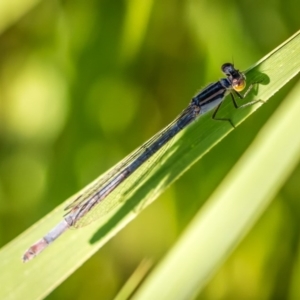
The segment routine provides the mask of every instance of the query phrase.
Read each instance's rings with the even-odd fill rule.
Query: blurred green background
[[[300,3],[294,0],[286,1],[156,1],[150,0],[104,1],[88,0],[60,1],[17,0],[0,2],[0,246],[3,246],[66,199],[116,163],[167,124],[187,105],[194,94],[208,83],[221,77],[220,66],[225,62],[233,62],[239,69],[246,69],[298,30]],[[144,258],[150,258],[155,264],[165,254],[194,215],[251,142],[261,127],[295,84],[297,78],[291,82],[256,113],[218,145],[139,216],[51,294],[47,299],[112,299]],[[300,225],[299,184],[300,168],[298,167],[256,226],[200,295],[198,299],[296,299],[300,294],[300,264],[299,251]],[[77,251],[75,246],[67,251]]]

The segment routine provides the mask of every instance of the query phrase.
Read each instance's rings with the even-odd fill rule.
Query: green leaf
[[[30,263],[22,264],[21,259],[24,252],[31,244],[44,235],[63,217],[63,209],[69,201],[68,200],[10,243],[0,250],[1,283],[0,298],[42,298],[49,293],[80,266],[104,244],[122,228],[128,224],[138,213],[150,203],[184,172],[230,132],[233,128],[226,122],[216,122],[211,120],[210,114],[206,114],[176,137],[172,143],[166,147],[137,172],[101,204],[98,209],[101,215],[105,209],[106,214],[96,222],[79,230],[71,230],[58,240]],[[259,82],[256,95],[251,93],[245,101],[250,101],[254,98],[266,101],[300,71],[300,62],[298,58],[300,54],[300,34],[299,32],[246,72],[248,83]],[[220,114],[229,114],[234,123],[238,124],[259,107],[261,103],[244,109],[234,110],[229,100]]]
[[[252,227],[268,206],[273,198],[280,189],[299,162],[300,154],[300,137],[299,133],[300,123],[299,115],[300,111],[300,81],[259,133],[254,141],[204,206],[197,214],[179,240],[164,259],[144,282],[133,299],[192,299],[199,293]]]

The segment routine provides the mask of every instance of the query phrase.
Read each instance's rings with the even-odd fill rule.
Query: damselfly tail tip
[[[33,245],[27,250],[23,256],[22,261],[23,259],[23,263],[25,263],[31,260],[35,257],[41,252],[49,245],[45,239],[43,238],[42,238]]]
[[[28,249],[25,253],[22,258],[23,263],[26,263],[34,258],[36,255],[31,249],[32,248]]]

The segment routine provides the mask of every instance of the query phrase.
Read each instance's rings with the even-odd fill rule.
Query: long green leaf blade
[[[127,224],[145,207],[169,186],[177,178],[232,130],[231,126],[225,122],[212,122],[209,114],[202,117],[195,123],[174,139],[172,145],[165,150],[165,154],[161,160],[161,164],[157,165],[141,179],[139,171],[131,176],[130,182],[126,183],[127,195],[117,194],[110,206],[115,207],[111,212],[108,218],[104,218],[82,229],[68,232],[37,258],[28,264],[21,264],[21,258],[25,250],[34,242],[50,230],[63,217],[63,209],[67,202],[62,204],[33,226],[10,243],[1,249],[0,253],[1,283],[0,298],[22,299],[27,298],[42,298],[49,293],[80,266],[104,244],[122,228]],[[248,82],[261,82],[256,98],[266,101],[279,89],[299,72],[300,62],[298,58],[300,54],[300,36],[299,32],[247,72]],[[251,114],[260,104],[253,107],[234,111],[233,121],[237,124]],[[232,106],[229,102],[225,107],[232,112]],[[247,101],[252,99],[247,97]]]
[[[197,215],[179,241],[172,249],[165,259],[144,283],[133,299],[191,299],[202,289],[220,266],[256,222],[298,163],[300,156],[300,137],[298,133],[300,126],[300,104],[299,100],[300,90],[300,83],[296,87],[264,127],[243,156],[224,180],[203,208]]]

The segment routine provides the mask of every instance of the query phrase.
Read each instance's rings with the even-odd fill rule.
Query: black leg
[[[230,94],[234,107],[237,109],[243,108],[257,103],[259,102],[264,104],[265,102],[262,100],[255,100],[242,105],[238,105],[234,96],[234,93],[238,98],[243,99],[244,99],[253,88],[255,83],[253,84],[251,84],[247,90],[244,95],[243,95],[238,92],[234,90],[230,93]],[[232,123],[231,119],[227,118],[216,118],[216,115],[223,101],[216,107],[216,108],[213,113],[212,118],[213,119],[219,121],[226,121],[230,123],[233,128],[235,128],[234,124]]]
[[[260,103],[264,104],[265,103],[264,101],[259,99],[260,100],[255,100],[242,105],[238,105],[233,94],[233,92],[241,99],[247,98],[246,97],[253,88],[254,86],[254,84],[258,84],[259,82],[256,83],[252,83],[244,94],[245,95],[243,95],[238,92],[233,90],[230,94],[234,105],[236,109],[237,109],[249,106],[260,102]]]
[[[232,127],[235,128],[234,124],[232,123],[231,119],[227,118],[216,118],[216,115],[219,109],[223,102],[223,101],[219,104],[218,105],[214,111],[212,117],[213,120],[220,121],[224,121],[229,122]]]

